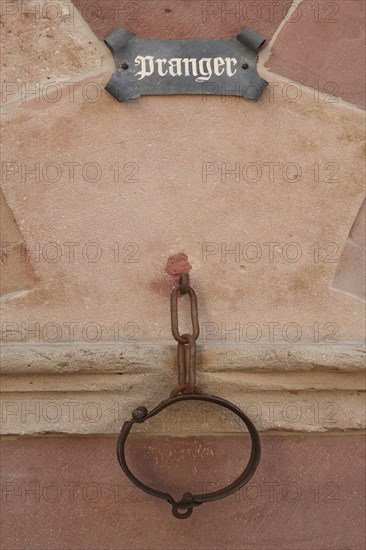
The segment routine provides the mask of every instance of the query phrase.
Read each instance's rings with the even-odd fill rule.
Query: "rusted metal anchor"
[[[195,291],[190,287],[188,274],[182,274],[179,285],[172,290],[171,297],[171,326],[173,336],[178,343],[178,384],[172,391],[169,398],[165,400],[149,412],[145,406],[139,406],[133,411],[131,420],[125,422],[122,427],[117,445],[117,455],[120,466],[128,478],[140,489],[151,495],[168,501],[172,506],[172,514],[179,519],[186,519],[192,514],[193,508],[207,502],[225,498],[243,487],[252,477],[259,463],[261,451],[259,435],[253,423],[238,407],[226,400],[203,392],[196,384],[196,341],[199,335],[199,329],[197,299]],[[127,438],[134,424],[140,424],[156,415],[168,407],[183,401],[200,401],[212,403],[229,410],[239,417],[248,431],[251,438],[251,451],[249,460],[243,472],[231,483],[222,489],[214,492],[202,494],[193,494],[189,492],[184,493],[181,499],[177,501],[167,492],[151,488],[135,477],[126,462],[125,455],[125,446]],[[192,334],[180,334],[178,324],[178,294],[189,295],[191,310]]]

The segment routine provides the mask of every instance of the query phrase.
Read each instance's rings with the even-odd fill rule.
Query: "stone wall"
[[[364,4],[358,1],[202,2],[198,0],[71,2],[55,1],[2,3],[2,157],[1,200],[2,278],[1,284],[3,484],[3,549],[160,548],[285,548],[300,550],[362,548],[362,451],[364,427],[365,244],[364,129]],[[191,519],[177,524],[167,505],[135,491],[123,476],[114,457],[115,436],[136,405],[153,406],[166,397],[176,382],[176,348],[170,332],[169,296],[181,272],[189,272],[199,300],[198,385],[232,401],[251,416],[264,438],[263,459],[252,484],[236,497],[195,510]],[[184,96],[146,97],[120,104],[103,89],[114,71],[114,60],[102,40],[114,29],[122,26],[148,39],[231,38],[250,25],[268,39],[258,58],[258,71],[270,84],[259,103],[223,96]],[[167,415],[133,440],[131,455],[142,475],[154,480],[164,469],[174,481],[174,464],[179,465],[179,483],[226,483],[240,460],[238,425],[218,410],[198,409]],[[189,313],[180,299],[181,328],[189,327]],[[20,515],[23,527],[10,528]],[[64,489],[75,483],[75,496]]]

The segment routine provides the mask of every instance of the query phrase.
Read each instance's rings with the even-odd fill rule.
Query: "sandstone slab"
[[[3,321],[13,323],[13,341],[57,343],[71,341],[89,343],[107,341],[126,343],[170,339],[169,293],[176,280],[165,270],[170,257],[184,252],[191,267],[192,284],[198,293],[202,334],[209,341],[254,344],[360,342],[364,336],[364,304],[356,297],[331,288],[341,254],[363,199],[363,117],[359,112],[340,105],[314,102],[313,94],[300,88],[289,88],[285,81],[275,80],[259,104],[229,98],[171,97],[144,98],[135,103],[120,104],[104,91],[98,101],[61,102],[42,112],[19,108],[5,116],[4,131],[8,135],[2,162],[13,163],[3,178],[3,191],[20,229],[39,282],[27,296],[4,304]],[[189,327],[188,307],[181,302],[182,330]],[[11,130],[21,124],[22,138]]]
[[[2,344],[1,388],[2,434],[32,434],[46,433],[99,434],[118,433],[123,422],[131,418],[132,411],[141,404],[150,410],[167,397],[177,382],[176,346],[164,344],[112,345],[81,347],[77,345]],[[234,403],[253,420],[260,431],[337,432],[347,430],[361,430],[365,428],[364,400],[364,351],[361,346],[319,346],[247,347],[221,344],[198,346],[197,382],[203,391],[223,397]],[[234,418],[218,407],[200,401],[196,407],[193,403],[172,407],[142,427],[142,432],[175,435],[238,433],[242,428]]]
[[[287,14],[290,4],[287,0],[280,0],[275,3],[263,1],[255,2],[248,0],[230,3],[223,0],[219,0],[212,2],[200,2],[188,0],[169,0],[165,3],[158,0],[136,0],[132,2],[115,2],[111,0],[105,0],[101,3],[91,3],[86,0],[77,0],[73,3],[94,32],[101,40],[120,26],[136,33],[141,37],[163,39],[218,39],[231,38],[247,27],[253,27],[269,41],[280,23]]]
[[[324,94],[327,101],[336,102],[338,97],[361,107],[365,107],[365,70],[366,62],[364,45],[365,41],[365,4],[359,0],[335,1],[334,2],[303,0],[282,29],[272,47],[270,59],[265,65],[276,73],[283,75],[294,81],[311,87]]]
[[[1,255],[1,272],[0,293],[3,299],[10,296],[14,296],[14,292],[26,292],[33,287],[35,283],[33,267],[28,257],[22,237],[13,217],[12,213],[5,199],[4,195],[0,191],[0,206],[1,210],[0,225]]]
[[[124,476],[115,457],[116,438],[23,438],[3,440],[1,457],[2,505],[2,550],[9,548],[43,550],[61,547],[66,550],[85,547],[130,550],[180,549],[188,546],[214,549],[237,548],[268,550],[308,550],[348,548],[362,550],[364,543],[364,493],[365,475],[363,462],[365,442],[363,436],[299,436],[294,437],[262,436],[262,458],[255,476],[241,491],[224,500],[206,504],[195,510],[189,520],[179,521],[172,516],[169,505],[137,490]],[[142,478],[168,487],[179,495],[188,485],[198,491],[215,490],[234,477],[247,458],[248,442],[240,437],[185,438],[147,437],[136,436],[129,449],[129,462]]]
[[[113,72],[114,66],[107,47],[99,41],[71,2],[27,0],[23,2],[10,1],[3,3],[1,12],[2,20],[1,35],[1,106],[4,111],[18,104],[26,108],[30,102],[34,109],[44,109],[66,96],[70,99],[82,82],[83,92],[92,95],[96,86]]]

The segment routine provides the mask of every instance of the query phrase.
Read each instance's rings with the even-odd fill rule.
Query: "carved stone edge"
[[[54,374],[123,372],[132,373],[166,370],[168,366],[176,365],[176,346],[171,341],[167,342],[162,341],[157,343],[147,342],[125,343],[59,343],[55,344],[33,343],[2,343],[0,351],[1,364],[0,374]],[[364,372],[366,363],[366,350],[363,344],[307,344],[245,345],[226,342],[218,343],[198,344],[198,371],[213,372],[259,372],[263,373],[324,371],[329,372]]]
[[[34,435],[53,434],[96,435],[117,434],[136,406],[143,405],[150,409],[167,397],[177,380],[176,347],[169,342],[142,342],[131,344],[114,343],[106,344],[3,344],[1,351],[2,435]],[[244,410],[252,419],[261,432],[355,432],[366,428],[364,405],[365,375],[365,350],[362,345],[353,344],[335,345],[287,345],[247,346],[226,343],[199,345],[197,381],[203,390],[231,401]],[[240,429],[216,411],[208,413],[202,408],[197,415],[187,413],[169,416],[150,427],[148,433],[185,436],[193,431],[195,435],[234,433]]]

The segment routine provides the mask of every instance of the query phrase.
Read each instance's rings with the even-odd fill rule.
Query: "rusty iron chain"
[[[157,406],[150,411],[144,406],[139,406],[133,411],[131,420],[125,421],[121,429],[117,445],[117,453],[119,464],[126,475],[138,488],[151,495],[171,503],[173,516],[181,520],[190,517],[194,508],[208,502],[227,497],[245,485],[252,477],[259,463],[261,451],[259,435],[253,423],[239,407],[222,398],[203,392],[196,384],[196,341],[199,335],[199,326],[196,294],[189,284],[188,274],[183,274],[180,278],[179,284],[173,290],[171,294],[171,322],[173,337],[178,341],[178,384],[171,393],[169,398],[164,400]],[[210,403],[230,411],[236,415],[246,427],[249,433],[251,441],[251,450],[248,462],[241,474],[233,481],[222,488],[213,492],[193,494],[189,492],[185,492],[180,500],[176,500],[172,495],[165,491],[147,485],[133,474],[127,463],[125,453],[125,444],[131,429],[136,423],[140,424],[153,417],[172,405],[189,401]],[[192,332],[181,334],[179,330],[178,319],[178,295],[189,295],[192,326]]]
[[[181,393],[184,394],[195,394],[202,395],[203,391],[196,385],[196,341],[199,335],[199,328],[197,298],[196,293],[189,284],[189,277],[188,273],[183,273],[180,277],[179,285],[174,288],[171,293],[171,328],[174,339],[178,342],[178,348],[177,352],[178,360],[178,384],[172,391],[170,396],[174,397]],[[179,330],[178,315],[178,294],[184,295],[188,294],[190,301],[190,305],[192,328],[192,333],[180,334]]]

